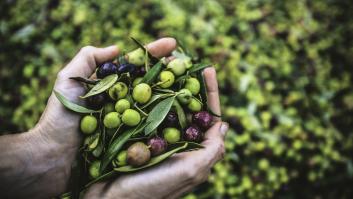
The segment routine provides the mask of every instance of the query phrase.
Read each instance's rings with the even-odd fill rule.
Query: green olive
[[[167,68],[171,70],[174,74],[174,75],[179,76],[185,73],[186,69],[185,63],[182,59],[178,58],[177,58],[173,60],[168,63]]]
[[[173,128],[169,127],[171,128],[166,128],[163,130],[163,134],[164,138],[168,143],[173,144],[179,141],[180,139],[181,134],[179,130],[175,128]]]
[[[118,113],[122,114],[125,110],[130,108],[130,102],[126,99],[121,99],[117,101],[115,105],[115,109]]]
[[[127,163],[127,152],[128,151],[124,150],[122,151],[117,155],[116,160],[116,164],[119,166],[125,166]]]
[[[179,92],[179,96],[178,94],[177,97],[178,101],[182,104],[189,104],[192,98],[192,94],[188,89],[184,88],[185,89],[181,89]]]
[[[194,111],[192,112],[196,112],[201,111],[202,105],[199,100],[192,98],[189,104],[188,105],[189,110]]]
[[[126,97],[126,96],[128,92],[128,88],[126,84],[122,82],[117,82],[116,84],[111,87],[108,91],[110,97],[114,100],[122,99],[122,98]]]
[[[120,125],[121,121],[119,115],[120,117],[119,113],[115,112],[111,112],[106,115],[105,116],[103,120],[104,126],[109,129],[116,128]]]
[[[85,134],[91,134],[95,131],[97,127],[97,123],[98,123],[96,118],[95,117],[90,115],[87,115],[83,117],[80,124],[81,131]]]
[[[94,161],[90,166],[89,169],[89,173],[92,179],[93,177],[93,179],[99,177],[100,173],[99,171],[100,169],[100,161],[96,160],[98,161]]]
[[[142,83],[140,84],[139,84],[134,87],[132,96],[135,101],[139,103],[143,104],[149,101],[151,97],[152,93],[151,87],[147,84],[146,83]]]
[[[200,91],[200,83],[197,78],[191,77],[186,79],[185,88],[189,90],[193,95],[197,95]]]
[[[160,87],[164,88],[168,88],[173,85],[174,81],[175,81],[175,77],[173,73],[169,71],[162,71],[159,76],[159,78],[160,82],[164,82],[161,84],[160,83]]]
[[[186,58],[188,59],[184,59],[184,62],[186,69],[190,69],[192,66],[191,58]]]
[[[131,109],[126,109],[128,110],[125,110],[122,116],[122,122],[127,125],[130,126],[135,126],[140,123],[141,119],[140,113],[135,110]]]
[[[107,102],[104,106],[104,113],[106,114],[114,111],[114,104],[110,102],[108,104]]]
[[[143,78],[144,77],[138,77],[135,79],[134,80],[132,84],[133,88],[134,87],[139,84],[140,84]]]
[[[145,54],[143,50],[144,49],[139,48],[135,50],[128,53],[127,54],[127,58],[128,62],[137,66],[143,65],[145,61]]]

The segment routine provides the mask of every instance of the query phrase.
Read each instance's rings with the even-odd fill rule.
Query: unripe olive
[[[139,48],[135,50],[131,52],[130,52],[126,55],[127,57],[128,62],[137,66],[143,65],[145,61],[144,59],[145,55],[144,51],[142,50],[144,49]]]
[[[127,151],[127,163],[132,166],[139,167],[137,166],[141,166],[148,162],[150,160],[151,154],[148,148],[144,143],[140,142],[136,142],[129,147]]]
[[[140,84],[143,78],[142,77],[138,77],[135,79],[134,80],[132,84],[133,88],[134,87],[139,84]]]
[[[128,88],[126,84],[122,82],[117,82],[116,84],[111,87],[108,91],[110,97],[114,100],[122,99],[122,98],[126,97],[126,96],[128,92]]]
[[[97,120],[94,116],[88,115],[86,116],[84,116],[81,121],[80,125],[81,131],[85,134],[91,134],[96,130],[97,126]]]
[[[122,122],[127,125],[130,126],[135,126],[140,123],[141,119],[140,113],[135,110],[131,109],[126,109],[128,110],[125,110],[122,116]]]
[[[191,78],[188,78],[186,79],[185,88],[189,90],[193,95],[197,95],[200,91],[200,83],[197,78],[189,77]]]
[[[173,144],[179,141],[181,136],[181,134],[179,130],[175,128],[166,128],[163,130],[163,134],[164,138],[168,143]]]
[[[143,104],[149,101],[151,97],[152,93],[151,87],[147,84],[146,83],[142,83],[140,84],[139,84],[134,87],[132,96],[135,101],[139,103]]]
[[[185,73],[186,69],[186,67],[185,62],[181,59],[177,58],[173,60],[168,63],[167,68],[168,68],[177,76],[179,76]]]
[[[110,102],[108,104],[107,102],[104,106],[104,112],[105,114],[115,111],[114,106],[114,104]]]
[[[115,112],[111,112],[106,115],[105,116],[103,120],[104,126],[108,128],[108,129],[117,128],[121,123],[120,116],[119,118],[119,113]]]
[[[117,112],[122,114],[125,110],[130,108],[130,102],[126,99],[121,99],[117,101],[115,105],[115,109]]]
[[[178,94],[177,97],[178,101],[182,104],[189,104],[192,98],[192,94],[188,89],[184,88],[185,89],[181,89],[179,92],[179,96]]]
[[[117,155],[116,160],[116,164],[119,166],[125,166],[127,163],[127,152],[128,151],[124,150],[122,151]]]
[[[100,161],[95,161],[90,165],[89,169],[89,173],[91,177],[91,178],[95,178],[99,177],[100,173],[99,171],[100,169]]]
[[[189,104],[188,105],[189,110],[193,111],[194,112],[200,111],[202,107],[202,105],[200,101],[193,98],[192,98]]]
[[[173,73],[169,71],[162,71],[159,76],[159,78],[160,82],[164,82],[161,84],[160,83],[160,87],[164,88],[168,88],[173,85],[174,81],[175,81],[175,77]]]

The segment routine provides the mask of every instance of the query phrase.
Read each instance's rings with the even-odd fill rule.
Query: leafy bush
[[[0,131],[6,133],[26,130],[33,127],[40,117],[52,88],[56,74],[74,55],[84,45],[104,46],[116,43],[122,49],[131,49],[133,45],[128,36],[147,42],[163,36],[174,36],[195,55],[206,61],[214,63],[218,73],[224,119],[232,125],[226,141],[227,154],[224,160],[216,165],[207,183],[200,186],[185,198],[263,198],[276,197],[297,198],[301,197],[338,198],[350,198],[353,194],[351,188],[353,172],[352,154],[353,150],[352,117],[353,113],[352,62],[353,50],[352,46],[353,21],[349,12],[353,7],[353,3],[346,1],[315,0],[277,1],[215,0],[197,1],[193,0],[165,1],[150,0],[137,3],[127,1],[105,0],[74,1],[66,0],[41,0],[37,1],[1,1],[0,44]]]

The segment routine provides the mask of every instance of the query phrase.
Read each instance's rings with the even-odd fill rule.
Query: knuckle
[[[93,51],[95,48],[96,47],[90,46],[85,46],[81,48],[79,52],[80,54],[87,55],[91,55]]]
[[[219,159],[223,159],[223,158],[225,154],[225,148],[224,143],[223,141],[219,141],[217,145],[217,153],[219,157]]]
[[[197,170],[194,168],[190,168],[188,169],[184,169],[184,172],[183,173],[185,178],[188,180],[194,181],[196,176],[197,176]]]

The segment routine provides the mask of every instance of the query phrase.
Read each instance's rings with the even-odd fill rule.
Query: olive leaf
[[[85,185],[85,188],[87,188],[91,185],[96,183],[97,182],[108,179],[114,176],[117,173],[113,170],[108,172],[104,174],[103,174],[91,181]]]
[[[145,129],[145,135],[148,135],[155,130],[164,119],[167,114],[169,111],[174,101],[175,97],[176,96],[172,96],[172,97],[167,98],[157,104],[151,111],[148,116],[146,121],[148,124]]]
[[[140,48],[144,50],[145,54],[147,52],[149,58],[153,63],[157,63],[159,60],[159,59],[155,57],[147,50],[143,44],[133,37],[129,37],[135,42],[136,45],[140,47]]]
[[[99,120],[100,120],[99,125],[100,131],[98,141],[99,141],[97,146],[92,152],[92,153],[95,157],[99,157],[102,153],[104,149],[105,143],[105,137],[106,133],[105,128],[103,124],[103,108],[100,113]]]
[[[71,198],[75,199],[79,199],[80,192],[82,188],[83,184],[82,178],[83,176],[83,160],[81,154],[80,156],[81,151],[78,151],[76,155],[76,158],[74,162],[72,163],[71,170],[70,184],[72,188],[71,191]]]
[[[151,158],[149,162],[147,164],[140,167],[134,167],[130,165],[120,167],[116,168],[114,168],[114,171],[119,172],[132,172],[144,169],[150,167],[159,163],[163,161],[172,155],[188,147],[188,143],[183,144],[185,145],[176,148],[158,156]]]
[[[195,64],[189,69],[189,73],[193,73],[204,69],[211,66],[211,64],[198,63],[200,64]]]
[[[200,85],[200,90],[201,100],[204,105],[207,105],[208,96],[207,95],[207,89],[205,79],[203,74],[202,73],[198,73],[197,76],[198,81],[199,79]]]
[[[98,110],[92,110],[85,107],[79,105],[72,102],[71,102],[61,94],[55,90],[53,91],[59,101],[68,109],[78,113],[95,113],[100,111]]]
[[[98,83],[100,81],[98,80],[94,80],[86,78],[80,77],[72,77],[68,78],[76,81],[81,82],[88,84],[94,85]]]
[[[143,124],[143,122],[140,122],[140,124],[134,128],[132,128],[124,132],[118,137],[114,140],[105,153],[103,157],[101,162],[100,173],[104,173],[103,172],[108,165],[116,156],[121,148],[126,142],[130,137],[142,131],[148,123]]]
[[[141,81],[141,83],[145,83],[149,84],[152,83],[159,74],[162,69],[163,64],[162,63],[160,60],[157,64],[156,64],[146,73]]]
[[[80,97],[82,98],[86,98],[103,92],[110,88],[110,87],[114,85],[114,84],[117,80],[118,79],[118,75],[117,74],[113,74],[106,77],[97,83],[88,93],[83,96]]]
[[[173,104],[176,110],[178,117],[179,123],[182,129],[184,129],[186,127],[187,123],[187,122],[184,110],[183,109],[178,101],[179,100],[174,100],[174,104]]]
[[[177,147],[181,145],[185,145],[183,144],[188,143],[188,146],[182,151],[190,151],[198,149],[205,148],[204,146],[200,144],[195,142],[185,141],[180,141],[176,143],[172,146],[177,146]]]

